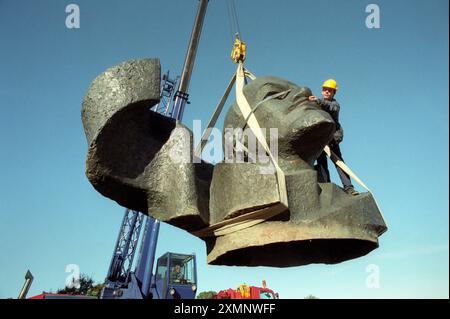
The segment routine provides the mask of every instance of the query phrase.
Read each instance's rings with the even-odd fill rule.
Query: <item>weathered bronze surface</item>
[[[83,102],[82,119],[89,147],[85,174],[98,192],[125,207],[144,212],[155,218],[192,232],[222,221],[278,203],[279,197],[276,176],[261,169],[262,163],[219,163],[214,166],[204,162],[192,163],[192,133],[181,123],[151,111],[150,107],[159,101],[160,66],[157,58],[125,62],[106,71],[93,81]],[[265,222],[219,237],[205,237],[209,263],[219,265],[284,267],[314,263],[335,263],[365,255],[378,246],[378,238],[387,228],[371,194],[367,192],[353,198],[333,183],[318,183],[313,164],[325,145],[331,140],[335,129],[335,124],[330,116],[308,100],[311,90],[276,77],[261,77],[245,86],[244,93],[251,107],[258,105],[254,113],[262,128],[278,128],[278,162],[286,177],[289,209]],[[236,104],[229,109],[223,129],[245,127],[245,121]],[[271,100],[270,96],[280,92],[287,92]]]
[[[205,227],[209,224],[209,187],[212,171],[212,165],[204,163],[195,164],[186,160],[181,163],[172,163],[170,154],[184,151],[185,147],[193,148],[185,134],[188,130],[179,122],[151,111],[150,107],[158,103],[160,86],[160,64],[158,59],[147,59],[125,62],[109,69],[96,78],[91,85],[84,99],[82,109],[82,119],[89,146],[86,168],[86,175],[96,190],[125,207],[150,214],[158,219],[189,230]]]

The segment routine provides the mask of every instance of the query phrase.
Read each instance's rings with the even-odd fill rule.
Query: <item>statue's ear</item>
[[[209,195],[200,200],[198,192],[204,193],[203,188],[209,188],[208,174],[204,173],[199,180],[197,165],[204,165],[208,171],[207,165],[186,160],[182,163],[174,163],[172,155],[187,148],[187,153],[192,154],[192,133],[180,123],[171,118],[153,112],[149,109],[160,101],[160,63],[158,59],[146,59],[125,62],[109,69],[96,78],[91,85],[83,101],[82,119],[89,147],[86,165],[86,175],[96,190],[105,196],[128,208],[150,214],[154,217],[181,226],[186,229],[199,228],[207,225],[209,216],[207,206],[202,200],[208,201]]]
[[[83,101],[82,110],[82,120],[89,147],[86,165],[86,175],[96,190],[105,196],[115,200],[120,204],[131,209],[143,211],[146,207],[146,197],[137,178],[143,174],[144,169],[164,143],[171,129],[164,129],[169,126],[162,124],[162,116],[151,112],[149,108],[159,102],[160,86],[160,63],[158,59],[144,59],[124,62],[107,70],[98,76],[91,84]]]
[[[145,110],[158,103],[160,98],[160,63],[159,59],[145,59],[137,60],[127,61],[110,68],[98,76],[91,84],[83,101],[82,110],[82,120],[88,144],[91,145],[96,142],[97,137],[115,116],[122,116],[122,112],[129,112],[131,107],[133,112]]]

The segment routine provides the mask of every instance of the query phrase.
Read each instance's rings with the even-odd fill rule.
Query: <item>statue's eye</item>
[[[286,97],[290,91],[291,90],[284,90],[286,91],[278,90],[271,90],[264,95],[263,100],[265,100],[271,98],[281,100],[285,98],[287,98]]]
[[[264,96],[263,99],[266,99],[277,94],[278,93],[280,92],[278,91],[271,91],[267,92]]]

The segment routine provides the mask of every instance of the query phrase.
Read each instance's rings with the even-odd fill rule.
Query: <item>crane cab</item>
[[[197,289],[196,258],[195,254],[188,255],[168,252],[158,259],[154,279],[152,295],[154,299],[194,299],[196,294]]]

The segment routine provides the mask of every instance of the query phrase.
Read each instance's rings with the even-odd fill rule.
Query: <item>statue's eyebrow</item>
[[[281,92],[286,90],[290,88],[289,86],[284,86],[277,83],[265,83],[264,85],[259,88],[256,94],[257,99],[260,100],[266,98],[268,93],[273,93],[273,94]]]
[[[280,90],[281,91],[285,90],[289,88],[289,86],[284,86],[277,83],[265,83],[258,91],[262,90],[266,90],[268,88],[276,90]]]

